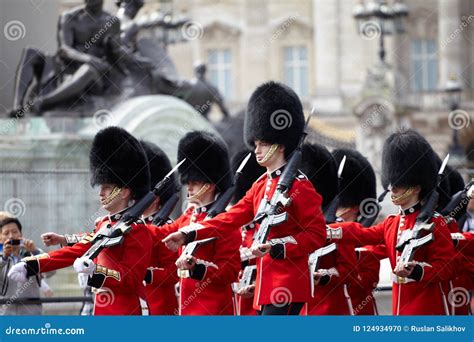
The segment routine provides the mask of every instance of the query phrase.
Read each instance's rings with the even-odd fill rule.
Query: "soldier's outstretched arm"
[[[253,205],[253,192],[251,188],[241,200],[229,209],[229,211],[221,213],[212,219],[195,224],[180,228],[177,232],[169,235],[163,241],[170,250],[177,250],[178,247],[189,242],[213,237],[224,238],[229,230],[236,229],[238,230],[242,226],[250,222],[254,218]]]
[[[341,222],[329,224],[327,230],[327,237],[328,241],[344,243],[349,243],[355,245],[356,247],[368,245],[377,245],[385,243],[384,236],[385,226],[386,222],[390,217],[374,226],[366,228],[359,223],[355,222]]]
[[[75,259],[81,257],[91,246],[90,242],[94,233],[92,233],[85,236],[80,242],[75,244],[72,246],[67,246],[47,253],[43,253],[25,258],[11,269],[8,275],[10,278],[24,283],[30,276],[35,276],[39,274],[53,271],[73,265]]]

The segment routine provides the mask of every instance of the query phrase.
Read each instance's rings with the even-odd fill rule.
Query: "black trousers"
[[[280,305],[276,306],[272,304],[263,305],[261,311],[257,311],[259,315],[299,315],[300,312],[304,304],[305,303],[297,302],[293,302],[295,303],[290,303],[282,306]]]

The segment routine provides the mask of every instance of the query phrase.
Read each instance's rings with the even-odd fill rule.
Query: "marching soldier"
[[[80,242],[51,252],[27,258],[10,270],[9,277],[18,281],[27,281],[28,277],[73,265],[77,273],[88,274],[88,284],[96,289],[94,315],[141,315],[143,309],[146,313],[145,290],[143,283],[147,268],[150,264],[150,255],[152,242],[149,230],[142,222],[134,223],[121,244],[104,249],[93,261],[82,256],[91,246],[90,242],[97,233],[108,235],[113,226],[121,217],[133,200],[138,200],[150,190],[150,178],[146,156],[140,143],[126,131],[118,127],[108,127],[97,133],[94,139],[90,154],[91,186],[100,185],[100,200],[102,207],[111,214],[97,220],[94,231],[84,236]]]
[[[362,221],[364,217],[371,217],[377,214],[376,205],[376,178],[374,170],[366,158],[357,151],[350,149],[338,149],[333,152],[336,162],[340,163],[345,155],[346,157],[345,166],[343,170],[339,196],[338,207],[336,214],[339,222],[355,222]],[[355,271],[351,274],[352,281],[348,289],[352,303],[354,315],[373,315],[377,312],[375,299],[373,295],[373,291],[377,285],[379,279],[380,259],[385,257],[385,246],[358,246],[355,249],[356,263]],[[337,246],[341,248],[346,244],[344,243]]]
[[[175,262],[178,257],[178,253],[171,251],[165,247],[161,241],[165,236],[157,226],[153,225],[153,221],[154,217],[164,203],[168,201],[172,195],[176,192],[177,186],[173,175],[171,175],[171,183],[160,193],[156,199],[144,213],[143,220],[148,226],[153,240],[152,263],[148,268],[145,278],[146,288],[146,298],[150,315],[173,315],[177,313],[178,309],[178,303],[175,293],[175,285],[178,281],[176,270]],[[172,169],[171,164],[165,153],[156,145],[150,142],[144,141],[140,141],[147,158],[151,182],[152,186],[164,178],[167,173]],[[76,243],[81,241],[87,234],[85,233],[60,235],[52,232],[49,232],[42,235],[45,245],[50,246],[59,244],[63,246],[72,246]],[[168,218],[166,222],[171,224],[172,220]]]
[[[216,240],[201,244],[193,253],[187,254],[185,249],[181,250],[182,257],[185,258],[186,268],[180,267],[180,296],[179,311],[180,315],[234,315],[234,299],[231,285],[237,280],[240,267],[240,260],[239,247],[241,243],[241,234],[237,229],[218,236]],[[178,160],[187,159],[180,167],[180,181],[187,187],[187,198],[189,206],[181,216],[172,223],[161,227],[165,233],[173,232],[191,223],[198,223],[205,220],[209,211],[219,199],[218,195],[222,193],[231,186],[231,174],[228,153],[224,142],[216,136],[206,132],[195,131],[189,133],[182,138],[178,146]]]
[[[416,240],[404,241],[405,231],[413,230],[416,218],[436,185],[437,166],[434,156],[434,152],[429,144],[423,137],[413,130],[408,130],[395,133],[388,137],[384,145],[382,164],[382,185],[387,189],[390,185],[392,202],[400,208],[400,213],[396,215],[390,215],[384,221],[370,228],[364,228],[360,225],[349,223],[349,227],[343,223],[335,224],[333,229],[328,229],[328,238],[338,236],[347,242],[376,245],[381,244],[386,244],[386,251],[393,269],[393,302],[392,309],[394,315],[439,315],[448,314],[447,300],[442,287],[453,277],[453,266],[454,250],[449,231],[442,216],[435,213],[430,222],[434,224],[432,232],[434,238],[423,245],[415,245],[423,242],[416,236]],[[402,253],[395,247],[400,244],[404,245]],[[407,254],[407,246],[414,246],[412,252]],[[402,254],[409,256],[406,260],[398,260]]]
[[[173,174],[172,178],[170,183],[159,195],[155,201],[143,214],[145,224],[149,227],[153,241],[151,260],[151,264],[148,268],[145,278],[146,288],[146,297],[149,309],[151,315],[175,315],[178,311],[178,301],[175,294],[175,286],[178,281],[177,272],[175,262],[178,257],[178,253],[168,250],[161,241],[165,236],[160,227],[153,224],[154,217],[160,209],[177,191],[177,185]],[[168,172],[172,169],[170,161],[164,152],[156,145],[150,142],[144,141],[140,141],[147,156],[151,179],[152,186],[162,180]],[[167,223],[171,223],[172,220],[168,218]]]
[[[247,149],[237,152],[232,159],[232,168],[235,173],[244,159],[250,152],[252,155],[245,166],[243,173],[236,185],[235,192],[232,202],[233,205],[245,196],[246,192],[250,189],[252,185],[261,175],[265,173],[265,169],[257,163],[256,158],[254,153]],[[247,315],[256,315],[256,311],[253,307],[253,302],[255,286],[254,280],[251,285],[243,288],[239,288],[237,294],[237,313],[242,316]],[[244,225],[241,228],[242,237],[241,256],[241,262],[242,268],[240,276],[242,277],[246,267],[252,267],[256,265],[256,258],[250,258],[251,254],[250,249],[255,229],[247,229]]]
[[[304,129],[304,117],[301,103],[297,95],[287,86],[274,82],[268,82],[258,87],[251,96],[247,107],[244,136],[247,144],[255,148],[257,162],[266,168],[267,172],[255,182],[243,198],[225,213],[220,214],[213,219],[187,227],[167,237],[164,241],[170,249],[174,249],[186,241],[225,236],[239,230],[241,226],[252,221],[261,204],[266,205],[271,199],[287,161],[297,146]],[[288,194],[291,199],[291,204],[280,211],[288,213],[288,219],[272,229],[269,233],[269,242],[252,246],[252,252],[257,258],[257,275],[254,302],[254,308],[260,311],[262,315],[298,315],[303,305],[310,300],[311,294],[308,264],[308,254],[325,244],[325,224],[321,209],[321,198],[305,175],[300,173],[293,182]],[[180,260],[179,266],[186,268],[186,261]],[[258,233],[259,223],[254,228]]]
[[[321,207],[324,213],[330,204],[336,196],[338,191],[337,165],[334,158],[327,148],[322,145],[316,144],[307,144],[302,145],[302,161],[301,170],[311,182],[316,190],[322,197]]]
[[[455,247],[456,255],[454,262],[456,271],[455,278],[448,284],[448,288],[444,290],[447,294],[449,309],[451,315],[466,315],[471,314],[470,301],[470,296],[469,292],[474,288],[474,269],[472,256],[466,255],[464,246],[462,241],[466,239],[465,235],[459,232],[458,219],[465,214],[465,207],[461,211],[462,206],[461,203],[456,206],[457,213],[445,213],[443,209],[444,218],[453,238],[453,243]],[[445,190],[450,192],[446,193],[447,200],[440,204],[441,210],[445,207],[447,203],[458,191],[463,190],[465,186],[461,175],[455,170],[447,167],[447,174],[445,178],[449,181],[449,186]]]
[[[319,258],[320,264],[314,275],[315,284],[314,297],[308,304],[308,315],[354,315],[353,306],[350,291],[357,281],[356,256],[353,245],[345,243],[337,245],[337,250]],[[359,214],[361,198],[375,198],[375,176],[371,167],[367,160],[356,151],[352,150],[337,150],[332,153],[336,158],[331,155],[327,156],[335,164],[331,176],[325,176],[323,182],[328,185],[327,179],[333,179],[333,189],[339,189],[336,200],[338,204],[336,216],[342,216],[346,219],[350,218],[355,220]],[[344,154],[346,158],[345,165],[341,175],[341,181],[337,185],[337,177],[336,162],[340,163]],[[324,160],[317,160],[316,156],[312,158],[316,165],[323,165],[329,162]],[[369,183],[366,178],[371,179]]]

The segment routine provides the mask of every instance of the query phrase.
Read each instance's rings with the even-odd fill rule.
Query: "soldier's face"
[[[348,208],[338,208],[336,215],[345,221],[345,222],[356,221],[358,215],[359,209],[357,206],[356,207]]]
[[[272,144],[264,141],[258,140],[256,141],[255,142],[255,150],[254,150],[256,157],[257,162],[264,167],[268,165],[271,160],[273,156],[269,156],[270,151]]]
[[[391,192],[391,197],[393,204],[403,207],[410,205],[419,200],[419,196],[421,189],[418,185],[414,187],[392,187]]]
[[[119,211],[127,206],[128,200],[127,196],[130,196],[130,191],[126,188],[120,188],[115,185],[111,184],[102,184],[100,188],[99,196],[102,207],[106,210],[112,213]]]
[[[191,181],[187,183],[187,196],[189,203],[200,206],[205,203],[209,202],[209,198],[213,195],[212,194],[214,187],[212,184],[201,182],[203,181]]]

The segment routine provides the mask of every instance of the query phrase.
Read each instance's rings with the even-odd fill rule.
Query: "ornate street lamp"
[[[460,104],[461,100],[462,87],[458,80],[456,78],[452,77],[451,77],[446,84],[446,86],[444,90],[446,94],[446,101],[448,104],[451,111],[455,111],[455,110],[459,109]]]
[[[445,102],[449,105],[450,113],[448,118],[449,124],[452,130],[452,138],[451,143],[448,147],[448,151],[452,165],[459,165],[464,163],[465,159],[465,155],[463,147],[459,144],[459,129],[463,128],[463,125],[458,125],[458,120],[462,120],[465,112],[460,110],[462,87],[459,81],[452,76],[448,81],[444,90],[445,94]]]
[[[353,16],[356,19],[358,32],[363,38],[368,39],[379,37],[379,57],[381,62],[385,62],[385,54],[386,54],[384,42],[385,35],[400,34],[405,32],[404,22],[404,18],[408,16],[408,9],[406,5],[399,0],[398,0],[391,5],[384,0],[372,0],[365,2],[362,0],[354,7]]]

